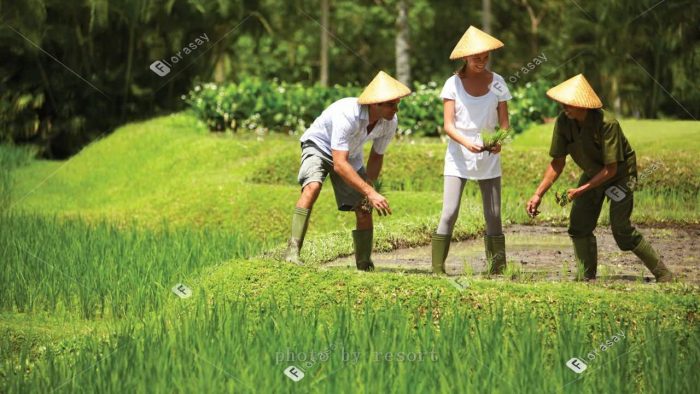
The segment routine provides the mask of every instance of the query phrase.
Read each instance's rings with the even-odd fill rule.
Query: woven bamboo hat
[[[469,26],[469,27],[457,44],[450,55],[450,60],[460,59],[465,57],[497,49],[504,46],[503,42],[473,26]]]
[[[403,84],[382,71],[381,70],[364,90],[358,99],[358,104],[375,104],[389,101],[404,97],[411,94],[411,90]]]
[[[560,103],[576,107],[593,109],[603,107],[602,102],[586,79],[582,74],[579,74],[548,90],[546,93],[548,97]]]

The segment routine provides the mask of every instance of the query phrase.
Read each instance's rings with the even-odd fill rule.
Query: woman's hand
[[[502,146],[500,144],[496,144],[495,146],[490,149],[490,153],[495,154],[497,154],[501,152],[501,150]]]
[[[464,145],[470,152],[475,153],[479,153],[483,152],[484,148],[483,146],[477,145],[472,143],[466,142]]]

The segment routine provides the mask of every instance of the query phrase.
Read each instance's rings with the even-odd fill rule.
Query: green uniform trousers
[[[568,231],[569,235],[573,238],[580,238],[592,236],[600,214],[606,195],[610,202],[610,209],[609,213],[611,229],[615,240],[619,248],[624,251],[632,250],[642,241],[643,237],[635,228],[630,221],[633,208],[633,192],[626,186],[628,177],[624,177],[618,180],[588,191],[573,200]],[[579,186],[589,181],[590,177],[584,173],[579,180]]]

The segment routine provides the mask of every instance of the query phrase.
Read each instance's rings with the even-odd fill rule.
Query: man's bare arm
[[[566,163],[566,157],[552,159],[545,172],[542,181],[534,193],[541,198],[550,189],[553,184],[558,178],[563,171]]]
[[[539,212],[537,209],[539,206],[544,195],[558,178],[564,169],[566,162],[566,156],[552,159],[545,172],[542,180],[540,184],[537,188],[534,194],[528,202],[526,208],[527,213],[532,217],[536,216]]]
[[[368,182],[372,185],[374,185],[380,174],[383,164],[383,155],[376,153],[373,148],[371,150],[367,165],[367,172]]]

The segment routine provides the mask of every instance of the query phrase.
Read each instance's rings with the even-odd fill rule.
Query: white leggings
[[[486,223],[486,235],[502,235],[501,210],[501,176],[497,178],[478,180],[482,198],[483,212]],[[444,183],[443,206],[440,222],[437,229],[437,234],[452,234],[459,212],[462,193],[467,180],[465,179],[453,176],[444,176]]]

